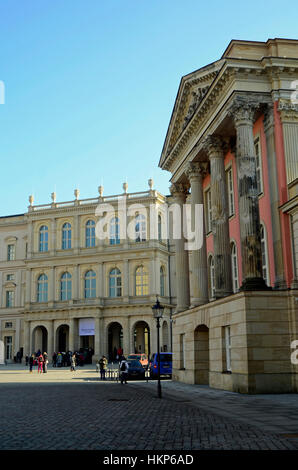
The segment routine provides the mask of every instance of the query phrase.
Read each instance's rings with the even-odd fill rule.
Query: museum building
[[[170,121],[158,167],[171,172],[171,198],[178,204],[204,204],[205,222],[203,244],[199,250],[187,251],[183,240],[175,240],[176,288],[176,308],[173,318],[173,379],[188,383],[207,384],[215,388],[248,393],[297,392],[297,366],[293,357],[293,341],[297,341],[298,287],[298,207],[297,203],[298,149],[298,40],[270,39],[266,42],[232,40],[220,59],[182,77]]]
[[[51,194],[52,203],[35,206],[33,196],[28,197],[30,203],[27,213],[0,218],[0,284],[2,289],[0,315],[0,339],[4,348],[4,361],[13,362],[18,352],[23,356],[39,351],[47,352],[50,358],[54,352],[77,351],[82,348],[92,350],[94,363],[103,353],[111,360],[115,359],[115,352],[120,346],[125,354],[137,352],[151,353],[156,351],[157,345],[156,321],[153,316],[152,307],[156,301],[156,294],[165,307],[160,333],[161,346],[164,351],[171,351],[171,315],[175,300],[175,292],[171,291],[169,274],[172,270],[174,275],[173,251],[170,243],[162,234],[164,206],[168,205],[167,198],[153,188],[153,182],[150,178],[148,192],[128,193],[127,183],[123,183],[123,194],[112,196],[103,196],[103,186],[98,187],[99,196],[92,199],[80,199],[78,189],[74,192],[75,200],[57,203],[55,193]],[[121,236],[121,218],[118,210],[123,211],[123,204],[119,206],[119,200],[125,201],[127,208],[127,222],[133,228],[131,237]],[[96,223],[105,216],[105,237],[97,238]],[[152,221],[149,216],[153,206],[157,218]],[[151,223],[156,226],[156,238],[152,236]],[[99,207],[103,207],[101,214],[97,213]]]

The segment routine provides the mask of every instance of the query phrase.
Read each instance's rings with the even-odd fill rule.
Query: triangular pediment
[[[162,167],[168,155],[181,135],[188,125],[207,93],[209,88],[216,77],[224,61],[220,60],[182,77],[178,91],[167,134],[159,164]]]

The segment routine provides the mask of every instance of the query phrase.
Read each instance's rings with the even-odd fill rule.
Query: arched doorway
[[[195,384],[205,384],[209,385],[209,328],[205,325],[200,325],[195,329],[194,336],[195,358]]]
[[[108,330],[108,357],[110,361],[116,360],[117,352],[120,347],[123,351],[123,329],[120,323],[116,322],[114,322],[109,325]],[[130,352],[125,352],[128,353]]]
[[[162,351],[164,352],[166,352],[170,351],[169,338],[168,324],[167,321],[163,321],[162,326],[162,345],[161,343]]]
[[[143,321],[140,321],[135,324],[134,331],[134,352],[137,353],[143,353],[147,354],[148,358],[150,355],[150,331],[149,327],[147,323]]]
[[[44,326],[39,326],[35,327],[32,334],[32,353],[35,353],[39,351],[42,353],[47,352],[48,348],[48,334],[47,330]]]
[[[61,325],[57,328],[56,335],[56,347],[57,351],[55,352],[67,352],[69,349],[69,326],[67,325]]]

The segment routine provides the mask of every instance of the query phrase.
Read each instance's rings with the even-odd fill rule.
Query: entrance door
[[[12,360],[12,336],[9,336],[5,337],[5,360],[10,361]]]

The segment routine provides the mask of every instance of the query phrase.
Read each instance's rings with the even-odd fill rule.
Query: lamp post
[[[157,296],[155,306],[152,306],[153,315],[156,320],[157,330],[157,339],[158,369],[158,398],[162,398],[161,392],[160,373],[160,338],[159,334],[160,326],[160,319],[162,318],[163,314],[164,308],[160,303]]]

